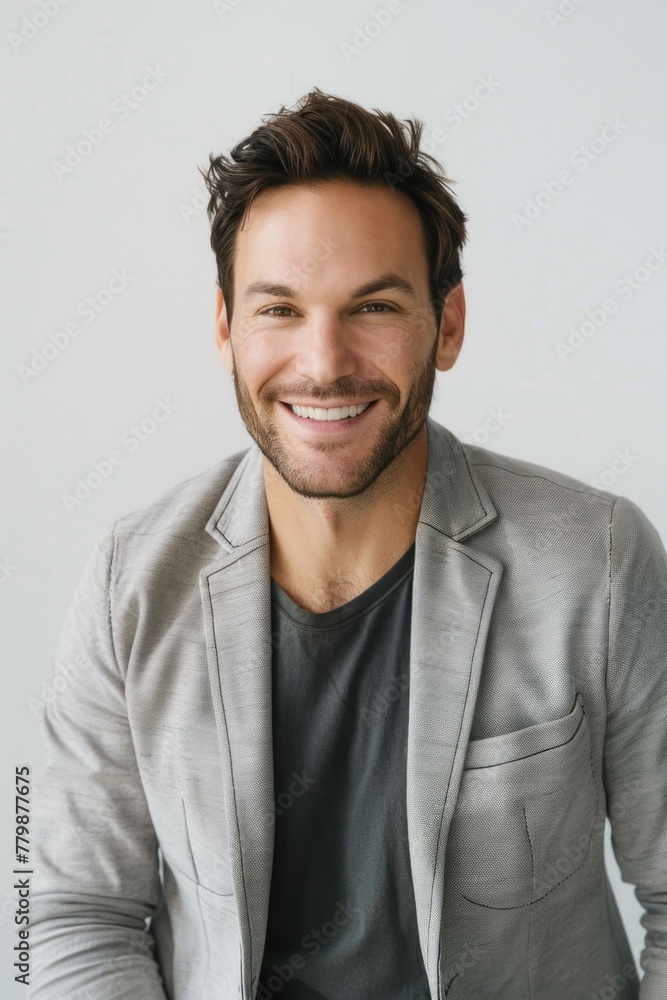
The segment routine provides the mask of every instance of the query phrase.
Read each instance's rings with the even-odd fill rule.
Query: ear
[[[231,344],[231,336],[227,316],[226,306],[222,292],[219,286],[216,286],[215,323],[215,331],[216,347],[221,356],[224,366],[230,375],[233,371],[233,356]]]
[[[466,306],[463,286],[460,281],[447,295],[442,315],[435,360],[436,370],[443,371],[451,369],[456,361],[463,343],[465,327]]]

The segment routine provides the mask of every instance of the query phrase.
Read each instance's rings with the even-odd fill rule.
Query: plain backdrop
[[[470,222],[464,265],[468,312],[465,345],[454,370],[439,374],[431,414],[465,441],[540,463],[635,500],[667,539],[667,358],[665,318],[667,263],[665,7],[649,0],[509,0],[354,2],[239,0],[214,2],[8,0],[2,7],[0,43],[2,75],[1,172],[3,507],[0,525],[1,708],[5,793],[1,796],[0,991],[7,999],[24,995],[13,982],[13,767],[42,761],[40,722],[58,636],[78,578],[100,532],[114,519],[153,501],[178,481],[194,475],[251,442],[238,415],[231,382],[214,348],[215,271],[201,176],[209,152],[226,152],[281,104],[291,105],[313,87],[423,123],[425,147],[442,161]],[[607,829],[608,867],[636,957],[644,940],[633,886],[620,881]],[[91,495],[73,506],[66,498],[115,449],[124,459]],[[128,429],[150,416],[160,400],[170,414],[139,442]]]

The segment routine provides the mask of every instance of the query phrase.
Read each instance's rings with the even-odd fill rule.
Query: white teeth
[[[363,412],[371,403],[331,408],[310,407],[291,405],[291,409],[300,417],[308,418],[321,421],[338,420],[349,417],[353,417]]]

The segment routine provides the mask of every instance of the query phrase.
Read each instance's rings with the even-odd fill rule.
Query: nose
[[[300,338],[295,361],[295,369],[298,374],[319,384],[323,385],[334,382],[344,376],[354,374],[358,367],[353,343],[341,324],[334,317],[323,315],[313,316],[300,332]]]

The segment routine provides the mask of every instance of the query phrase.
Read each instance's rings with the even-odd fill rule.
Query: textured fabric
[[[274,857],[265,949],[257,997],[266,1000],[279,991],[281,1000],[316,1000],[333,997],[364,1000],[373,995],[389,1000],[429,1000],[430,994],[419,943],[408,850],[405,781],[409,692],[409,652],[414,544],[379,580],[346,604],[324,613],[313,613],[298,606],[278,584],[272,580],[274,786],[276,790]]]
[[[667,995],[667,553],[653,525],[636,503],[544,467],[463,443],[429,417],[425,494],[396,507],[397,522],[420,504],[414,560],[406,779],[407,830],[419,939],[432,998],[456,1000],[664,1000]],[[265,940],[275,823],[272,745],[270,548],[261,451],[255,445],[172,489],[149,506],[121,517],[102,532],[75,591],[57,649],[53,690],[44,718],[46,765],[34,777],[33,988],[34,1000],[251,1000],[257,987]],[[612,821],[612,844],[624,878],[635,884],[646,932],[641,987],[603,864],[604,815]],[[532,728],[535,752],[524,758],[521,731]],[[563,740],[574,712],[580,695],[582,714],[570,738]]]

